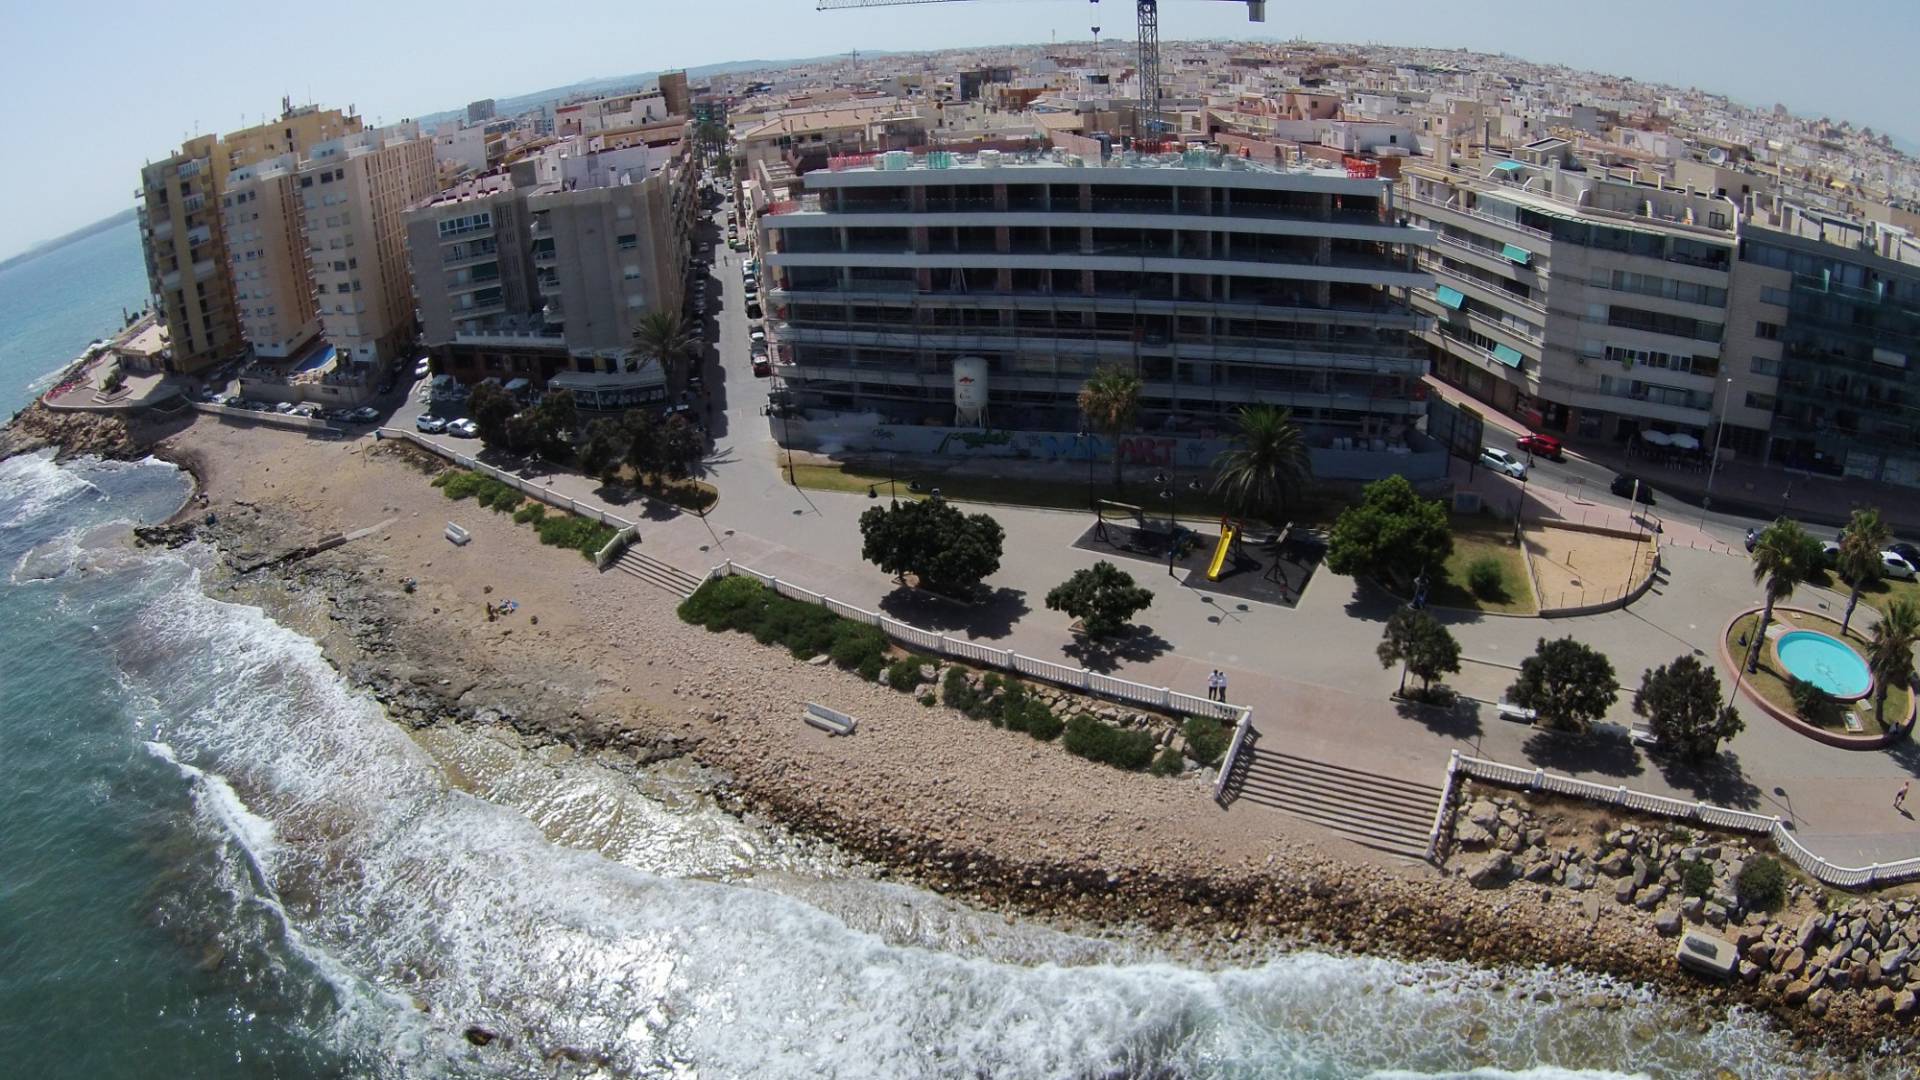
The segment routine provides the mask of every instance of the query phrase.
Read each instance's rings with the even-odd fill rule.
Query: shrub
[[[858,671],[869,680],[876,679],[885,661],[887,640],[879,628],[842,619],[835,628],[832,645],[828,651],[834,663],[844,668]]]
[[[947,670],[942,682],[941,695],[944,704],[971,716],[978,702],[978,692],[968,683],[966,671],[958,666],[951,666]]]
[[[542,543],[551,546],[578,549],[586,558],[592,559],[612,538],[617,530],[600,522],[570,514],[543,516],[536,524],[536,530]]]
[[[1184,759],[1182,754],[1171,747],[1166,747],[1154,759],[1149,770],[1154,776],[1165,777],[1176,775],[1184,770]]]
[[[1745,864],[1735,882],[1736,893],[1741,902],[1750,909],[1765,911],[1776,911],[1784,901],[1786,886],[1786,873],[1783,866],[1770,856],[1758,855]]]
[[[924,707],[933,707],[936,703],[936,699],[935,694],[929,691],[921,694],[918,699],[919,703]]]
[[[1471,561],[1467,568],[1467,584],[1476,597],[1488,600],[1503,600],[1507,594],[1504,568],[1499,560],[1492,556],[1482,556]]]
[[[1089,714],[1080,713],[1065,724],[1063,744],[1068,751],[1084,758],[1135,771],[1144,769],[1150,764],[1156,750],[1155,740],[1145,732],[1119,729],[1103,723]]]
[[[514,512],[513,518],[516,523],[525,524],[531,523],[536,524],[546,516],[546,508],[544,504],[537,502],[531,502],[522,506]]]
[[[1703,860],[1696,859],[1682,863],[1681,874],[1681,884],[1683,892],[1689,896],[1704,897],[1711,894],[1714,884],[1712,866]]]
[[[1229,731],[1219,722],[1207,717],[1191,716],[1185,720],[1182,731],[1186,742],[1187,754],[1199,763],[1210,767],[1217,766],[1224,756],[1231,737]]]
[[[1796,711],[1801,717],[1811,723],[1824,726],[1833,723],[1839,710],[1839,702],[1817,685],[1793,676],[1789,676],[1787,688]]]
[[[679,608],[678,613],[683,620],[715,632],[733,629],[749,629],[758,623],[773,594],[758,582],[748,577],[730,576],[704,582]]]
[[[1037,702],[1030,702],[1026,723],[1026,730],[1029,735],[1040,741],[1050,741],[1058,737],[1065,727],[1065,723],[1049,709]]]
[[[921,667],[926,662],[925,658],[910,654],[894,661],[887,666],[885,674],[888,685],[897,691],[905,693],[911,692],[919,685]]]

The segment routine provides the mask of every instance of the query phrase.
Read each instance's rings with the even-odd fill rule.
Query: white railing
[[[1451,756],[1429,849],[1430,858],[1437,857],[1441,831],[1457,774],[1501,785],[1574,797],[1635,811],[1709,826],[1769,836],[1779,851],[1803,871],[1829,886],[1854,889],[1887,885],[1920,878],[1920,857],[1860,867],[1838,866],[1804,847],[1781,818],[1631,790],[1624,786],[1608,786],[1561,775],[1461,755],[1457,750]]]
[[[432,442],[411,431],[388,427],[376,428],[377,437],[404,439],[461,467],[483,474],[514,487],[535,500],[580,516],[591,518],[621,530],[636,528],[637,523],[614,514],[602,507],[576,500],[545,486],[537,484]]]
[[[781,595],[807,603],[820,604],[841,617],[880,628],[891,639],[917,650],[967,661],[972,664],[1008,670],[1078,691],[1180,713],[1236,722],[1235,732],[1215,778],[1215,798],[1222,798],[1227,778],[1250,730],[1252,711],[1249,707],[1204,699],[1115,677],[946,636],[833,599],[730,560],[709,570],[708,581],[736,574],[753,578]]]

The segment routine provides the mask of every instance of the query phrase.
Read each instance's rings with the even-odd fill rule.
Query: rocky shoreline
[[[1802,1043],[1844,1057],[1914,1053],[1905,982],[1893,983],[1882,953],[1920,945],[1920,922],[1902,901],[1843,901],[1810,890],[1794,901],[1819,918],[1818,932],[1799,944],[1805,923],[1733,914],[1752,921],[1736,936],[1755,964],[1770,965],[1751,977],[1713,985],[1678,971],[1664,922],[1632,903],[1600,902],[1605,873],[1557,854],[1541,877],[1512,851],[1498,874],[1472,874],[1485,856],[1465,848],[1499,848],[1499,811],[1514,810],[1545,836],[1554,810],[1492,792],[1501,802],[1486,844],[1460,845],[1464,852],[1441,871],[1381,867],[1311,843],[1284,846],[1263,860],[1196,867],[1195,861],[1150,851],[1022,849],[983,842],[991,824],[971,828],[956,805],[890,804],[888,814],[850,814],[847,792],[798,775],[716,707],[709,692],[646,661],[644,671],[612,678],[557,664],[535,669],[482,656],[433,608],[403,598],[397,571],[337,551],[240,575],[233,569],[303,546],[337,523],[321,520],[296,496],[208,500],[204,489],[166,529],[144,530],[138,540],[161,545],[206,542],[219,552],[226,571],[208,576],[213,595],[263,606],[278,620],[318,640],[331,664],[377,699],[399,724],[510,726],[533,744],[562,743],[581,751],[612,751],[639,765],[686,755],[728,776],[719,792],[723,804],[833,844],[913,883],[987,908],[1094,927],[1145,927],[1196,946],[1224,963],[1282,945],[1510,967],[1557,966],[1658,987],[1696,1005],[1702,1026],[1730,1007],[1766,1013]],[[1799,998],[1778,976],[1788,973],[1789,936],[1804,952],[1817,948],[1825,975]],[[209,457],[217,470],[246,468],[185,440],[157,450],[164,457],[208,481]],[[1856,924],[1896,929],[1872,938],[1878,971],[1853,971]],[[624,680],[646,679],[659,693],[648,707]],[[1596,994],[1592,1008],[1621,1008],[1623,1001]],[[728,704],[737,713],[761,711],[753,699]],[[398,445],[362,451],[406,459]],[[727,643],[734,650],[766,649],[745,638]],[[1458,814],[1469,820],[1479,810],[1463,798]],[[533,623],[519,627],[522,638],[546,633]]]

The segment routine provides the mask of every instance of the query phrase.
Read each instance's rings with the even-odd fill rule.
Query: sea
[[[39,453],[0,464],[0,1076],[29,1077],[1036,1077],[1794,1077],[1829,1067],[1741,1011],[1705,1019],[1652,991],[1552,969],[1498,969],[1282,949],[1226,965],[1162,941],[1083,933],[974,909],[879,876],[826,848],[716,807],[701,770],[682,761],[637,771],[596,757],[526,747],[508,733],[405,730],[331,668],[314,642],[212,587],[210,552],[134,550],[128,526],[169,517],[190,491],[187,477],[162,462],[55,461]],[[0,272],[0,404],[16,409],[146,292],[137,235],[130,224],[82,239]]]

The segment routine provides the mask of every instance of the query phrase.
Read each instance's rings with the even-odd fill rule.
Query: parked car
[[[752,366],[753,374],[757,377],[768,377],[771,373],[771,362],[765,354],[754,356]]]
[[[348,411],[347,419],[354,422],[367,423],[376,421],[379,417],[379,411],[371,406],[362,406]]]
[[[1760,529],[1751,527],[1746,530],[1745,537],[1745,548],[1747,552],[1751,553],[1757,545]]]
[[[767,335],[763,326],[755,325],[750,330],[750,342],[764,343],[767,339]]]
[[[1483,448],[1479,458],[1480,464],[1517,479],[1524,479],[1527,471],[1525,464],[1506,451],[1495,448]]]
[[[1890,544],[1886,550],[1893,552],[1909,563],[1920,567],[1920,546],[1904,542],[1895,542]]]
[[[415,379],[427,377],[431,372],[431,363],[429,358],[422,357],[417,363],[414,369],[414,375]]]
[[[446,432],[448,425],[445,419],[427,414],[421,414],[415,421],[416,429],[423,433],[432,434],[440,434]]]
[[[1839,541],[1822,541],[1820,545],[1820,553],[1821,565],[1831,568],[1837,566],[1840,558],[1841,547]]]
[[[1636,481],[1638,481],[1638,502],[1650,506],[1655,504],[1655,495],[1649,486],[1633,474],[1618,474],[1610,483],[1610,493],[1623,498],[1634,498]]]
[[[1883,577],[1904,581],[1915,581],[1920,575],[1920,568],[1891,549],[1881,551]]]
[[[446,424],[445,429],[448,435],[461,438],[477,438],[479,433],[478,425],[471,419],[462,418],[454,420]]]
[[[1562,445],[1556,437],[1537,433],[1526,435],[1517,440],[1518,449],[1532,453],[1538,456],[1556,460],[1562,459],[1563,455]]]

